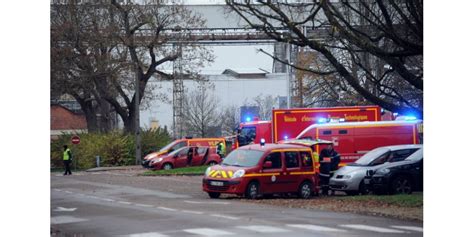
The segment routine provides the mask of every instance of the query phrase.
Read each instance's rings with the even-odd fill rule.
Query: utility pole
[[[140,107],[139,109],[140,103],[140,98],[139,94],[140,86],[140,67],[137,63],[136,68],[135,89],[135,112],[134,110],[135,116],[135,132],[136,160],[136,165],[140,165],[141,163],[141,144],[140,123]]]

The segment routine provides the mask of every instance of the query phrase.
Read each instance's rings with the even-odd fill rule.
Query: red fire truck
[[[421,144],[423,136],[422,120],[418,120],[413,117],[408,120],[388,121],[364,122],[332,123],[320,124],[315,124],[308,127],[295,138],[300,139],[306,139],[315,140],[322,139],[332,141],[334,145],[334,149],[341,155],[341,166],[354,161],[361,157],[365,153],[375,148],[383,146],[409,144]],[[319,145],[316,150],[316,153],[319,154],[320,150]]]
[[[330,121],[343,121],[347,122],[368,121],[381,121],[381,108],[378,106],[352,106],[350,107],[338,107],[316,108],[281,109],[274,109],[272,112],[272,121],[250,121],[250,118],[247,118],[248,121],[240,124],[240,132],[238,136],[238,142],[240,147],[248,144],[257,143],[263,138],[267,142],[277,143],[278,141],[290,138],[295,138],[299,133],[312,124]]]

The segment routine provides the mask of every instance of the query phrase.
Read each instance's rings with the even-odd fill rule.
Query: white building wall
[[[241,79],[226,75],[208,75],[209,82],[213,83],[215,87],[214,94],[220,102],[219,105],[226,106],[234,105],[238,107],[244,105],[244,101],[252,102],[254,97],[270,95],[275,97],[278,96],[287,96],[288,86],[287,82],[288,78],[287,74],[267,74],[266,78],[246,79]],[[150,107],[140,112],[141,120],[141,126],[148,128],[151,126],[151,121],[157,119],[160,126],[166,125],[170,129],[172,128],[173,118],[172,103],[167,103],[156,100],[150,102]],[[171,102],[172,100],[172,82],[168,81],[163,81],[151,80],[149,83],[156,88],[155,93],[165,93]],[[186,91],[191,91],[197,88],[198,83],[191,80],[184,80],[184,86]]]

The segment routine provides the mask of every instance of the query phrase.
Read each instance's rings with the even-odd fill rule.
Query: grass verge
[[[169,170],[147,171],[142,174],[144,176],[151,176],[170,175],[202,175],[206,172],[204,171],[210,166],[195,166],[191,167],[187,167],[174,169]]]
[[[336,198],[342,201],[359,202],[381,205],[379,206],[389,205],[401,207],[423,207],[423,193],[417,193],[409,195],[370,195],[352,196],[338,197]]]

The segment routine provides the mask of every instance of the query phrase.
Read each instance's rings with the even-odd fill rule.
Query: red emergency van
[[[341,166],[354,161],[370,150],[383,146],[407,144],[421,144],[423,136],[422,124],[422,120],[402,120],[398,121],[359,122],[315,124],[310,126],[300,133],[296,139],[321,139],[333,141],[334,148],[341,156]],[[318,146],[317,155],[321,151]]]
[[[162,148],[158,151],[157,152],[153,152],[145,156],[142,161],[142,165],[147,168],[151,168],[149,164],[151,159],[153,159],[163,155],[165,155],[178,149],[187,146],[200,146],[209,147],[214,150],[216,149],[216,145],[220,142],[222,142],[226,145],[226,139],[224,138],[185,138],[183,139],[179,139],[175,140]]]
[[[286,144],[263,144],[254,144],[238,148],[230,153],[221,164],[210,167],[206,170],[202,185],[203,191],[207,192],[211,198],[217,198],[223,193],[234,194],[252,199],[254,199],[262,195],[278,193],[296,193],[302,198],[309,198],[313,193],[318,192],[318,178],[313,160],[311,148],[302,145]]]
[[[337,121],[353,122],[362,121],[381,121],[381,108],[378,106],[349,106],[347,107],[308,108],[288,109],[274,109],[272,112],[272,121],[250,121],[240,124],[240,132],[238,136],[238,140],[239,146],[255,143],[258,143],[262,138],[269,142],[277,143],[279,141],[290,138],[294,138],[302,131],[309,126],[318,122]]]

